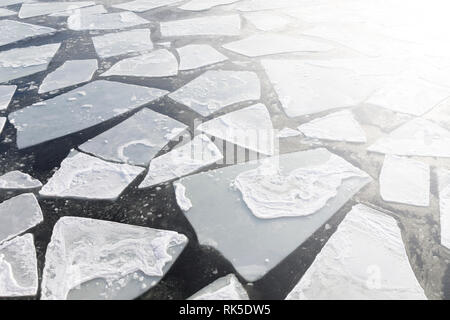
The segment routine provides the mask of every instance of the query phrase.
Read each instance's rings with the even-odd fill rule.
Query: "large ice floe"
[[[180,71],[190,70],[214,64],[228,60],[228,58],[209,45],[201,44],[192,44],[177,49],[178,54],[180,58],[180,65],[179,67]]]
[[[73,1],[67,2],[44,2],[28,3],[24,3],[21,7],[19,13],[19,18],[23,19],[38,16],[51,14],[53,13],[65,11],[69,9],[75,9],[95,5],[95,1]]]
[[[4,174],[0,176],[0,189],[9,189],[13,190],[32,189],[41,188],[42,184],[39,180],[35,179],[29,175],[20,171],[14,170],[16,171],[11,171]]]
[[[169,95],[169,97],[177,102],[185,105],[203,116],[207,116],[227,106],[240,102],[255,100],[259,100],[261,93],[261,88],[259,79],[256,73],[247,71],[237,71],[211,70],[204,73],[184,86]]]
[[[426,299],[424,291],[417,280],[411,267],[402,240],[401,232],[394,218],[364,205],[359,204],[354,206],[316,257],[313,263],[303,276],[301,280],[289,294],[286,299],[387,299]]]
[[[153,49],[153,44],[151,40],[151,34],[150,29],[135,29],[133,30],[113,33],[92,37],[93,44],[97,53],[100,58],[108,58],[113,56],[134,53],[142,53]]]
[[[42,222],[43,218],[42,211],[36,198],[32,193],[27,193],[12,198],[1,203],[0,204],[0,243],[4,241],[12,238],[24,232]]]
[[[225,5],[233,3],[238,1],[240,0],[191,0],[179,7],[180,9],[190,11],[201,11],[210,9],[217,6]]]
[[[34,244],[33,235],[29,234],[24,235],[13,239],[0,244],[0,297],[8,297],[31,296],[36,294],[38,289],[38,277],[36,253]]]
[[[248,294],[242,285],[233,273],[228,275],[220,278],[215,281],[199,291],[189,298],[189,300],[249,300]]]
[[[134,165],[147,166],[152,158],[170,141],[175,138],[188,127],[178,121],[149,109],[144,109],[131,117],[120,124],[79,146],[80,150],[89,153],[106,160]]]
[[[8,86],[4,86],[0,85],[0,111],[5,110],[7,109],[15,92],[16,92],[17,86],[13,85]]]
[[[77,14],[70,15],[67,21],[68,28],[72,30],[106,30],[119,29],[126,28],[149,23],[149,21],[139,16],[132,12],[120,12],[101,14],[91,14],[87,15]]]
[[[441,244],[450,250],[450,169],[440,168],[437,171],[438,182],[439,196],[440,218],[440,224]]]
[[[56,30],[52,28],[36,25],[21,22],[12,20],[0,20],[0,28],[1,32],[0,37],[0,46],[15,42],[21,40],[33,37],[49,34],[56,32]]]
[[[200,36],[236,36],[240,34],[241,28],[241,20],[239,15],[232,14],[234,15],[207,16],[195,18],[162,22],[160,24],[160,29],[162,37]]]
[[[48,181],[39,192],[40,195],[46,197],[57,197],[85,199],[89,199],[116,200],[129,184],[135,180],[137,176],[143,172],[145,168],[123,164],[118,164],[107,161],[82,153],[73,150],[69,155],[61,164],[59,169]]]
[[[135,1],[131,1],[112,5],[112,7],[120,9],[132,11],[137,12],[143,12],[154,9],[174,4],[179,3],[183,0],[133,0]]]
[[[132,299],[143,293],[156,284],[167,272],[183,250],[188,241],[187,237],[176,232],[129,225],[106,221],[74,217],[62,217],[55,225],[50,243],[46,253],[41,292],[41,299],[47,300],[62,299]]]
[[[230,261],[238,272],[248,281],[255,281],[261,278],[307,239],[356,193],[372,179],[368,175],[344,160],[324,149],[315,149],[306,151],[297,152],[202,173],[183,178],[179,181],[185,188],[182,200],[190,199],[191,206],[186,212],[186,217],[194,228],[200,243],[216,248]]]
[[[9,119],[18,130],[17,142],[18,148],[25,148],[71,134],[88,128],[140,107],[165,95],[167,91],[152,88],[109,81],[100,80],[95,81],[66,93],[45,101],[37,103],[10,114]]]

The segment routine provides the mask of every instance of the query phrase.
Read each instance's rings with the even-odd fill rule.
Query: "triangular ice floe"
[[[242,285],[238,280],[235,275],[231,274],[224,277],[220,278],[216,280],[212,283],[202,289],[189,298],[189,300],[249,300],[248,294]]]
[[[9,189],[13,190],[28,189],[32,189],[39,188],[43,185],[39,180],[35,179],[29,175],[16,170],[17,171],[12,171],[4,174],[0,176],[0,189]]]

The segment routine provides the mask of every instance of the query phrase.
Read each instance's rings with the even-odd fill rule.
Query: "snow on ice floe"
[[[325,149],[313,149],[315,150],[302,151],[265,159],[266,162],[280,163],[280,174],[273,175],[274,182],[263,176],[257,177],[264,183],[256,187],[263,192],[263,196],[255,190],[251,190],[262,204],[273,196],[286,202],[274,205],[284,206],[287,211],[292,210],[289,217],[266,219],[260,219],[252,212],[244,201],[240,190],[233,186],[236,179],[239,175],[256,169],[261,166],[262,161],[255,161],[201,173],[183,178],[179,181],[186,187],[185,197],[191,200],[192,206],[186,213],[186,217],[194,228],[201,244],[215,247],[230,261],[238,272],[248,281],[255,281],[261,278],[307,239],[351,198],[357,192],[372,180],[368,175],[347,163],[343,165],[345,161]],[[303,181],[313,184],[315,179],[315,195],[303,194],[298,186],[300,182],[289,179],[304,170]],[[296,195],[302,196],[306,200],[311,197],[311,203],[304,201],[306,205],[315,206],[317,211],[307,216],[299,215]],[[337,164],[346,171],[340,172],[326,165]],[[336,180],[345,176],[340,186],[336,186]],[[273,212],[277,207],[270,208],[271,203],[266,203],[267,209]],[[335,184],[331,188],[327,183],[331,181]],[[330,197],[326,203],[322,201],[325,197]],[[264,195],[270,195],[264,200]],[[321,174],[325,166],[326,171]]]
[[[207,116],[229,105],[250,100],[259,100],[261,93],[260,81],[256,73],[244,71],[209,70],[187,84],[169,95],[170,98],[177,102],[185,105],[203,116]]]
[[[0,176],[0,189],[9,189],[13,190],[26,189],[32,189],[39,188],[43,185],[39,180],[35,179],[29,175],[16,170],[17,171],[12,171],[4,174]]]
[[[85,7],[81,8],[71,9],[61,12],[53,13],[48,16],[66,17],[76,14],[83,15],[96,14],[100,14],[107,13],[107,11],[103,5],[97,5],[93,6]]]
[[[0,243],[6,240],[8,240],[24,232],[42,222],[43,218],[42,212],[36,197],[31,193],[27,193],[9,199],[0,204]]]
[[[46,2],[28,3],[24,3],[21,7],[19,13],[19,18],[28,18],[42,15],[46,15],[54,13],[59,12],[65,11],[69,9],[75,9],[95,5],[95,1],[72,1],[70,2]]]
[[[82,153],[73,150],[66,159],[62,162],[60,167],[38,193],[42,196],[48,197],[88,199],[116,200],[128,185],[134,181],[136,177],[144,171],[144,168],[133,166],[126,164],[119,164],[110,162]]]
[[[390,155],[386,155],[384,161],[379,180],[380,182],[380,195],[384,201],[400,203],[418,206],[429,206],[430,180],[430,167],[425,163],[416,160]]]
[[[424,291],[417,280],[411,267],[402,239],[401,232],[395,219],[381,212],[360,204],[354,206],[316,257],[313,263],[293,290],[288,294],[287,299],[293,300],[300,299],[305,300],[332,299],[368,299],[395,300],[426,299]]]
[[[46,76],[43,81],[39,88],[38,92],[39,94],[63,88],[89,81],[97,70],[98,68],[98,64],[97,60],[93,59],[87,60],[71,60],[64,62],[64,64]]]
[[[162,37],[198,36],[236,36],[240,34],[241,26],[241,20],[239,15],[221,15],[219,16],[209,16],[194,18],[162,22],[160,24],[160,29]]]
[[[0,31],[1,29],[0,38],[0,46],[16,42],[25,39],[38,36],[50,34],[56,32],[57,30],[47,27],[32,24],[24,23],[18,21],[10,20],[4,19],[6,20],[0,20]]]
[[[173,150],[154,159],[150,163],[148,172],[145,178],[139,186],[139,188],[146,188],[184,176],[195,172],[205,167],[213,164],[222,159],[223,155],[213,142],[206,135],[198,135],[184,145],[178,147]]]
[[[18,237],[0,244],[0,297],[8,297],[31,296],[36,294],[38,289],[38,278],[36,253],[33,236],[32,234],[25,234],[25,235]]]
[[[441,244],[450,249],[450,170],[443,168],[439,168],[437,171],[438,182],[439,194],[440,218],[440,222]]]
[[[307,123],[300,125],[297,129],[307,137],[327,140],[336,141],[342,141],[358,143],[366,143],[366,136],[364,131],[351,112],[346,110],[329,114],[323,117],[317,118]]]
[[[8,86],[2,85],[0,85],[0,111],[5,110],[7,109],[15,92],[17,88],[17,86],[13,85]]]
[[[286,27],[290,22],[290,20],[284,17],[274,14],[263,12],[253,12],[244,14],[245,19],[247,20],[258,29],[262,31],[269,31],[280,30]]]
[[[96,52],[100,58],[107,58],[118,55],[133,53],[142,53],[153,49],[153,44],[151,40],[151,34],[150,29],[136,29],[134,30],[112,33],[94,37],[92,39]]]
[[[197,130],[201,131],[207,134],[232,143],[244,148],[267,155],[273,155],[275,151],[274,141],[275,135],[270,115],[265,105],[261,104],[257,104],[252,106],[226,114],[203,123],[198,126]]]
[[[4,117],[0,117],[0,134],[1,134],[6,123],[6,120],[8,120]]]
[[[209,45],[203,44],[192,44],[176,49],[180,58],[180,71],[190,70],[214,64],[228,60],[228,58]]]
[[[179,7],[180,9],[190,11],[201,11],[210,9],[217,6],[230,4],[238,1],[240,0],[192,0],[188,2]]]
[[[95,81],[54,98],[37,103],[10,114],[9,119],[18,130],[17,145],[21,149],[71,134],[91,127],[138,108],[167,94],[164,90],[116,82],[99,80]]]
[[[245,289],[233,273],[216,280],[190,297],[189,300],[249,300],[248,294]]]
[[[134,0],[136,1],[132,1],[119,4],[112,5],[112,7],[120,9],[132,11],[137,12],[144,12],[149,10],[158,8],[171,5],[177,3],[181,2],[183,0]]]
[[[178,74],[178,62],[175,56],[169,51],[165,49],[159,49],[146,54],[121,60],[115,64],[100,76],[123,76],[146,77],[163,77],[174,76]]]
[[[60,47],[60,43],[50,44],[39,46],[31,46],[29,47],[12,49],[7,51],[0,52],[0,83],[23,77],[46,70],[49,63]]]
[[[2,8],[0,8],[0,17],[5,17],[12,16],[17,14],[17,12],[10,10]]]
[[[70,15],[67,22],[69,29],[78,31],[85,30],[104,30],[119,29],[126,28],[149,23],[149,21],[139,16],[132,12],[115,12],[117,13],[97,14],[91,14],[87,15],[77,14]]]
[[[333,48],[331,45],[322,43],[311,39],[294,37],[286,35],[266,33],[268,34],[261,34],[253,35],[247,38],[228,43],[222,46],[226,49],[249,57],[254,57],[281,53],[298,52],[317,52],[328,51]]]
[[[393,131],[388,135],[379,139],[367,149],[370,151],[387,154],[410,156],[450,157],[450,132],[447,130],[432,122],[421,118],[416,118],[407,122]]]
[[[171,118],[156,112],[149,109],[144,109],[131,117],[120,124],[81,145],[80,150],[92,154],[105,160],[142,166],[147,166],[152,158],[170,141],[175,138],[188,127],[187,126]]]
[[[164,276],[183,250],[188,241],[187,237],[174,231],[156,229],[113,222],[76,217],[63,217],[56,223],[46,254],[41,288],[41,299],[45,300],[78,299],[131,299],[135,298],[157,284]]]

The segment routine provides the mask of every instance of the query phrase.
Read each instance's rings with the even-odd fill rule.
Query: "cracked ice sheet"
[[[16,170],[17,171],[12,171],[0,176],[0,189],[9,189],[14,190],[27,189],[31,189],[40,188],[43,184],[38,180],[33,178],[29,175]]]
[[[103,5],[94,5],[96,6],[82,7],[84,8],[73,9],[61,12],[50,14],[50,16],[63,17],[67,17],[74,14],[86,15],[93,14],[100,14],[107,13],[107,11]]]
[[[140,107],[165,95],[168,91],[110,81],[98,80],[48,100],[34,104],[9,115],[10,122],[18,129],[17,145],[21,149],[71,134],[91,127]]]
[[[0,8],[0,17],[4,17],[16,15],[17,13],[17,12],[10,10],[2,8]]]
[[[141,166],[147,166],[152,158],[170,141],[176,137],[185,130],[187,126],[171,118],[156,112],[149,109],[144,109],[120,124],[79,146],[80,150],[94,155],[105,160]]]
[[[24,3],[21,7],[19,13],[19,18],[23,19],[37,16],[44,15],[65,11],[69,9],[75,9],[95,5],[95,1],[81,1],[77,2],[71,1],[73,2],[48,2],[28,3]]]
[[[85,30],[102,30],[119,29],[131,27],[143,24],[148,24],[149,21],[139,16],[132,12],[116,12],[118,13],[100,14],[96,14],[84,15],[76,14],[69,16],[67,23],[69,29],[78,31]]]
[[[46,76],[43,81],[39,88],[38,92],[39,94],[75,85],[80,83],[87,82],[90,80],[98,68],[98,62],[94,58],[89,60],[72,60],[64,62],[64,64]]]
[[[181,2],[182,0],[134,0],[136,1],[132,1],[119,4],[112,5],[112,7],[124,10],[127,10],[137,12],[143,12],[154,9],[162,7],[167,6]]]
[[[264,31],[280,30],[286,27],[290,22],[290,20],[284,17],[274,14],[263,12],[255,12],[251,13],[244,14],[245,19],[247,20],[258,29]]]
[[[31,193],[27,193],[9,199],[0,204],[0,243],[6,240],[8,240],[24,232],[42,222],[43,218],[42,212],[36,197]]]
[[[188,2],[179,7],[179,9],[190,11],[201,11],[210,9],[217,6],[225,5],[237,2],[238,0],[192,0]]]
[[[17,237],[0,245],[0,297],[10,297],[29,296],[36,295],[38,288],[38,278],[36,253],[33,236],[32,234],[26,234],[20,237]]]
[[[135,298],[157,284],[164,276],[183,250],[188,241],[187,237],[176,232],[123,224],[114,222],[75,217],[62,217],[55,225],[50,243],[47,249],[43,274],[41,294],[41,299],[45,300],[78,299],[131,299]]]
[[[373,299],[387,300],[426,299],[424,292],[416,278],[412,269],[403,243],[400,229],[395,219],[381,212],[360,204],[353,207],[339,226],[337,230],[330,238],[300,281],[286,298],[291,300],[300,299],[305,300],[330,299]]]
[[[241,20],[239,15],[221,15],[219,16],[209,16],[187,19],[162,22],[160,24],[160,29],[162,37],[200,36],[235,36],[240,35],[241,25]]]
[[[245,289],[233,273],[216,280],[193,295],[187,300],[249,300],[248,294]]]
[[[8,86],[4,86],[0,85],[0,111],[5,110],[7,109],[14,94],[17,88],[18,87],[14,85]]]
[[[106,58],[118,55],[133,53],[135,52],[142,53],[153,49],[153,44],[151,40],[151,34],[150,29],[137,29],[133,30],[101,35],[101,36],[92,37],[93,44],[98,55],[102,58]]]
[[[345,110],[329,114],[323,117],[315,119],[298,127],[298,130],[303,133],[307,137],[321,139],[335,141],[342,141],[358,143],[366,143],[366,136],[364,131],[356,120],[351,111]]]
[[[440,222],[441,244],[450,249],[450,170],[443,168],[439,168],[437,171],[439,194],[440,218]]]
[[[49,63],[60,47],[60,43],[52,44],[38,46],[34,46],[23,48],[19,48],[6,51],[0,52],[0,83],[23,77],[46,70]]]
[[[180,58],[180,71],[190,70],[214,64],[228,60],[228,58],[209,45],[200,44],[198,45],[194,44],[192,45],[187,45],[183,47],[176,49]]]
[[[213,164],[222,159],[223,159],[223,155],[213,142],[206,135],[199,135],[194,137],[191,141],[175,149],[152,160],[150,163],[148,172],[145,178],[139,186],[139,188],[146,188],[178,178],[182,177],[195,172],[205,167]]]
[[[39,36],[53,33],[57,31],[55,29],[38,25],[31,24],[10,20],[4,19],[6,20],[0,20],[0,31],[1,29],[0,38],[0,46],[12,43],[25,39]]]
[[[261,92],[260,82],[256,73],[245,71],[235,71],[211,70],[204,73],[184,86],[169,95],[171,99],[190,108],[203,116],[207,116],[227,106],[240,102],[252,100],[259,100]]]
[[[144,168],[133,166],[126,164],[119,164],[105,161],[89,155],[75,151],[72,151],[67,158],[63,160],[60,167],[38,193],[42,196],[47,197],[87,199],[116,200],[126,188],[139,175],[144,171]]]
[[[178,75],[178,62],[175,56],[169,51],[165,49],[159,49],[146,54],[122,60],[113,65],[109,70],[101,74],[102,77],[107,76],[123,76],[146,77],[166,77]]]
[[[257,104],[249,107],[226,114],[208,121],[199,125],[196,129],[207,134],[232,143],[244,148],[267,155],[273,155],[275,151],[274,141],[275,135],[270,115],[265,105],[261,104]]]
[[[191,200],[192,208],[185,212],[186,217],[194,228],[201,244],[213,246],[223,254],[233,265],[238,272],[248,281],[255,281],[261,278],[307,239],[336,212],[357,192],[371,180],[369,176],[353,166],[354,176],[343,180],[341,185],[337,186],[336,195],[314,213],[308,216],[287,217],[272,219],[259,219],[252,213],[243,200],[240,191],[230,186],[240,174],[257,169],[262,162],[250,162],[182,178],[180,182],[186,187],[185,197]],[[274,185],[269,180],[265,190],[270,194],[280,195],[283,191],[292,188],[288,183],[282,190],[276,183],[280,181],[287,182],[288,174],[295,170],[302,170],[318,168],[323,169],[324,165],[334,158],[342,159],[324,149],[317,149],[281,155],[278,159],[281,165],[283,176],[279,176]],[[329,177],[325,176],[320,178],[318,182],[326,181]],[[326,184],[319,184],[324,188],[323,192],[328,192]],[[278,158],[274,157],[269,159],[277,164]],[[351,168],[349,163],[346,168]],[[228,236],[233,233],[233,237]]]

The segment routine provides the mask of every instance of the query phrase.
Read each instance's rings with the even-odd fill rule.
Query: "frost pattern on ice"
[[[69,29],[78,31],[83,30],[102,30],[119,29],[126,28],[149,23],[149,21],[139,16],[132,12],[123,12],[112,13],[102,14],[94,14],[86,15],[76,14],[69,16],[67,24]]]
[[[133,53],[142,53],[153,49],[153,44],[151,40],[151,34],[150,29],[136,29],[134,30],[126,31],[102,35],[100,36],[92,37],[93,44],[98,55],[102,58],[106,58],[118,55]]]
[[[214,64],[228,60],[228,58],[209,45],[204,45],[200,44],[198,45],[195,44],[191,45],[187,45],[183,47],[177,49],[178,54],[180,58],[180,65],[179,69],[182,71],[186,70],[190,70]]]
[[[437,171],[439,194],[440,220],[440,224],[441,244],[446,247],[450,249],[450,170],[442,168],[439,168]]]
[[[39,188],[43,185],[39,180],[35,179],[29,175],[16,170],[17,171],[11,171],[0,176],[0,189],[11,189],[15,190],[24,189],[32,189]]]
[[[57,30],[47,27],[32,24],[24,23],[18,21],[10,20],[0,20],[0,31],[1,29],[0,38],[0,46],[15,42],[21,40],[33,37],[49,34],[56,32]]]
[[[226,276],[218,279],[204,288],[199,291],[189,298],[189,300],[249,300],[248,294],[242,285],[233,273]]]
[[[95,1],[72,1],[70,2],[46,2],[28,3],[24,3],[21,7],[19,13],[19,18],[23,19],[37,16],[44,15],[65,11],[69,9],[75,9],[95,5]]]
[[[162,37],[200,36],[236,36],[240,34],[241,28],[241,20],[239,15],[222,15],[220,16],[208,16],[188,19],[163,22],[160,23],[160,28]]]
[[[142,12],[170,5],[181,2],[183,0],[136,0],[132,1],[119,4],[112,5],[112,7],[136,12]]]
[[[17,88],[18,87],[14,85],[8,86],[1,86],[0,84],[0,111],[5,110],[7,109],[14,94]]]
[[[239,1],[240,0],[192,0],[188,2],[179,7],[180,9],[190,11],[201,11],[210,9],[217,6],[229,4]]]

